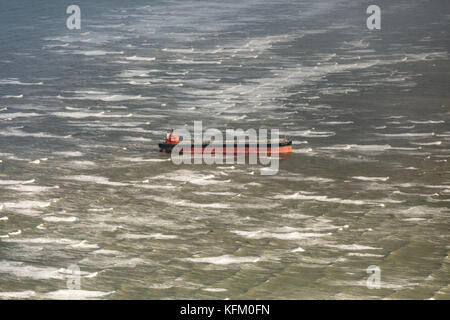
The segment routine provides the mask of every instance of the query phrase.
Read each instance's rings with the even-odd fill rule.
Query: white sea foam
[[[165,174],[156,176],[151,179],[153,180],[166,179],[176,181],[187,182],[198,185],[207,185],[225,183],[230,181],[228,180],[214,180],[215,176],[212,174],[207,175],[201,174],[196,173],[192,171],[182,169]]]
[[[293,149],[292,151],[293,153],[297,153],[301,154],[305,153],[307,154],[313,152],[313,149],[311,148],[304,148],[302,149]]]
[[[125,83],[127,83],[132,85],[136,85],[147,86],[152,85],[152,82],[147,80],[141,79],[136,79],[134,80],[130,80]]]
[[[50,187],[41,186],[37,186],[25,184],[25,185],[8,186],[5,188],[12,190],[14,190],[27,193],[38,193],[56,189],[60,188],[58,186]]]
[[[351,121],[329,121],[325,122],[320,122],[320,124],[325,125],[339,125],[352,124],[355,122]]]
[[[0,180],[0,185],[18,185],[34,183],[35,181],[35,179],[31,179],[29,180]]]
[[[443,120],[431,120],[417,121],[409,120],[408,122],[416,124],[441,124],[446,122]]]
[[[296,131],[284,132],[281,134],[291,136],[297,136],[313,138],[322,137],[330,137],[335,135],[337,133],[330,131],[322,131],[308,130],[304,130],[302,131]]]
[[[178,189],[179,187],[171,185],[164,185],[146,184],[136,184],[136,186],[142,188],[147,189],[164,190],[169,190]],[[142,181],[145,183],[148,183],[147,179],[146,181]]]
[[[387,144],[385,145],[364,145],[352,144],[349,144],[345,145],[337,145],[326,147],[322,147],[319,149],[328,150],[336,150],[351,151],[372,152],[380,152],[391,149],[391,146]]]
[[[227,291],[227,289],[221,288],[203,288],[202,290],[210,292],[223,292]]]
[[[426,206],[414,206],[404,210],[400,210],[396,211],[396,215],[402,216],[402,218],[407,217],[407,219],[410,218],[427,218],[432,217],[442,212],[442,208],[434,208]]]
[[[116,250],[100,249],[93,251],[94,254],[105,255],[111,255],[116,256],[121,254],[121,252]]]
[[[28,290],[26,291],[8,292],[0,292],[0,299],[14,299],[12,300],[21,299],[26,299],[32,297],[36,294],[34,291]]]
[[[16,112],[12,113],[0,113],[0,119],[6,119],[11,120],[17,118],[23,118],[34,117],[43,116],[43,114],[34,113],[30,112]]]
[[[156,60],[156,57],[144,57],[134,56],[130,56],[132,57],[128,57],[124,58],[127,60],[136,61],[152,61]]]
[[[74,168],[88,168],[95,167],[97,164],[94,162],[86,160],[74,160],[72,161],[65,162],[71,167]]]
[[[362,250],[360,251],[367,250],[380,250],[383,248],[379,248],[363,245],[353,244],[349,245],[341,244],[325,244],[324,246],[341,250],[357,251]]]
[[[414,148],[404,147],[393,147],[390,149],[394,150],[405,151],[411,151],[420,150],[423,148],[421,147]]]
[[[296,219],[308,219],[312,218],[312,216],[299,213],[290,213],[282,215],[287,218]]]
[[[80,242],[75,244],[71,244],[71,246],[75,248],[86,249],[94,249],[98,248],[98,245],[96,244],[90,244],[86,241],[88,240],[84,240]]]
[[[64,118],[71,118],[80,119],[92,117],[107,118],[118,118],[129,117],[133,115],[131,114],[122,115],[120,114],[110,114],[106,113],[103,111],[95,113],[93,112],[84,112],[80,111],[78,112],[54,112],[50,114],[52,115]]]
[[[406,218],[408,219],[403,219],[403,221],[412,222],[426,221],[428,219],[424,218]]]
[[[58,136],[43,132],[38,132],[34,133],[22,131],[21,128],[16,128],[8,127],[5,131],[0,131],[0,135],[2,136],[11,137],[15,136],[18,137],[25,137],[46,138],[62,138],[64,139],[69,137],[65,136]]]
[[[79,243],[79,242],[74,240],[62,238],[23,238],[21,239],[8,239],[3,241],[8,242],[20,243],[29,244],[56,244],[67,245],[71,245]]]
[[[171,160],[169,159],[159,159],[155,158],[151,159],[145,159],[141,157],[118,157],[117,160],[133,162],[166,162]]]
[[[235,166],[228,166],[224,167],[218,166],[217,169],[226,170],[234,170],[235,168]]]
[[[122,136],[122,140],[129,141],[145,142],[149,142],[153,140],[151,138],[137,137],[128,136],[124,136],[123,138]]]
[[[162,240],[175,239],[178,237],[175,235],[169,235],[158,233],[155,233],[151,234],[124,234],[117,237],[120,239],[132,239],[136,240],[141,239],[153,239]]]
[[[95,212],[113,211],[115,209],[113,208],[91,208],[89,209],[88,210],[88,211]]]
[[[297,231],[291,232],[277,233],[263,230],[251,231],[241,231],[237,230],[232,232],[243,237],[251,239],[258,239],[271,238],[283,240],[300,240],[304,239],[313,238],[323,237],[330,234],[323,233],[295,232]]]
[[[420,143],[412,142],[412,144],[424,146],[440,145],[442,144],[442,141],[436,141],[432,142]]]
[[[84,153],[77,151],[62,151],[60,152],[53,152],[54,155],[59,155],[67,157],[80,157],[84,155]]]
[[[78,220],[78,218],[74,217],[62,217],[50,216],[46,216],[48,217],[44,217],[43,220],[49,222],[74,222]]]
[[[7,202],[3,203],[4,207],[8,209],[8,208],[17,209],[22,209],[41,208],[48,207],[51,203],[52,202],[44,201],[43,201],[21,200],[23,201],[15,202]]]
[[[126,70],[121,72],[118,76],[118,77],[125,78],[144,77],[148,76],[150,72],[158,72],[161,70],[154,70],[138,69],[134,69],[132,70]]]
[[[237,193],[229,192],[209,192],[205,191],[207,192],[194,192],[194,194],[208,196],[234,196],[238,195]]]
[[[357,180],[368,181],[384,181],[382,182],[389,180],[389,177],[373,177],[357,176],[353,176],[352,178]]]
[[[377,136],[393,138],[413,138],[418,137],[416,138],[431,137],[435,135],[434,131],[429,133],[404,133],[390,134],[386,133],[380,134],[382,133],[376,133]]]
[[[108,102],[122,101],[131,100],[144,100],[148,99],[140,95],[136,95],[132,96],[133,95],[117,94],[112,94],[109,92],[100,91],[84,90],[79,91],[73,91],[77,94],[72,97],[68,97],[58,96],[59,99],[74,100],[100,100]],[[64,116],[64,113],[55,113],[54,115],[60,116]],[[98,115],[99,116],[103,115],[100,112]],[[84,114],[79,115],[82,117]]]
[[[24,264],[23,262],[19,262],[2,260],[0,263],[0,273],[4,273],[11,274],[17,277],[22,278],[30,278],[39,280],[44,279],[63,279],[66,277],[58,271],[59,269],[51,267],[38,267]]]
[[[67,180],[72,180],[82,182],[93,183],[106,185],[117,186],[126,186],[130,184],[117,182],[112,182],[107,178],[99,176],[83,175],[75,175],[73,176],[66,176],[61,178]]]
[[[259,257],[240,257],[228,255],[221,255],[223,256],[211,257],[204,257],[188,258],[184,260],[197,263],[207,263],[219,265],[238,264],[249,263],[253,263],[257,262],[261,260]]]
[[[11,78],[9,79],[4,79],[0,80],[0,85],[15,85],[28,86],[43,85],[43,82],[30,83],[22,82],[16,78]]]
[[[374,205],[372,204],[382,205],[370,201],[358,200],[354,200],[335,198],[329,198],[328,196],[314,195],[303,194],[299,192],[297,192],[291,195],[287,195],[283,194],[275,196],[275,199],[292,200],[307,200],[325,202],[329,202],[345,204],[362,205]]]
[[[351,256],[364,257],[384,257],[384,255],[380,254],[364,253],[363,253],[355,252],[357,253],[351,252],[347,254],[347,256]]]
[[[123,51],[117,52],[110,52],[102,50],[76,50],[72,52],[75,54],[79,54],[87,56],[95,56],[112,55],[120,55],[124,53]]]
[[[73,300],[98,299],[110,295],[116,291],[106,292],[98,291],[76,290],[62,289],[64,290],[59,290],[47,293],[42,296],[46,299],[61,300]]]

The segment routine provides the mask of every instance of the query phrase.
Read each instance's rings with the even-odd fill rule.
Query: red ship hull
[[[273,153],[283,154],[287,154],[292,153],[292,141],[281,141],[278,145],[278,152],[276,149],[276,145],[269,144],[259,145],[260,144],[252,145],[247,144],[245,145],[236,145],[227,147],[227,145],[215,145],[203,144],[202,146],[186,145],[181,144],[183,153],[200,154],[207,152],[213,154],[217,153],[226,154],[260,154],[269,155]],[[171,143],[159,143],[160,152],[165,152],[170,153],[177,144]]]

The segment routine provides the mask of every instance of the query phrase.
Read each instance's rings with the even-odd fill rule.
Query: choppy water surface
[[[51,2],[40,7],[31,1],[2,2],[0,58],[0,298],[95,298],[124,299],[223,298],[273,299],[450,298],[449,275],[450,128],[448,47],[450,10],[447,1],[382,1],[382,30],[370,32],[366,27],[366,3],[358,1],[180,1],[98,1],[81,2],[82,30],[68,30],[65,26],[67,3]],[[278,175],[260,176],[261,165],[175,165],[155,147],[167,128],[189,126],[199,119],[208,128],[277,128],[294,140],[294,154],[281,161]],[[381,268],[381,290],[366,288],[367,268],[373,264]],[[81,291],[68,291],[66,281],[73,263],[81,268]]]

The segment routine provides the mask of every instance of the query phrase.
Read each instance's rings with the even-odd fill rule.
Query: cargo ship
[[[214,144],[207,141],[202,142],[201,146],[192,142],[179,142],[178,135],[174,134],[173,129],[168,133],[164,141],[158,144],[160,153],[161,152],[171,153],[175,146],[180,145],[180,153],[203,154],[208,147],[208,153],[215,154],[215,153],[224,154],[259,154],[268,155],[275,153],[282,155],[292,153],[292,140],[284,139],[272,144],[271,141],[263,142],[256,142],[250,143],[248,142],[244,144],[235,142],[233,143]]]
[[[208,142],[203,142],[201,146],[187,143],[180,143],[182,148],[182,152],[187,153],[199,154],[204,152],[206,148],[212,149],[211,152],[213,154],[217,153],[228,154],[267,154],[269,155],[273,153],[284,154],[292,153],[292,140],[281,140],[278,144],[278,151],[276,151],[277,144],[272,144],[270,141],[262,144],[257,143],[253,144],[246,143],[246,144],[236,144],[228,146],[227,144],[211,144]],[[179,143],[163,142],[159,144],[159,151],[170,153],[175,146]]]

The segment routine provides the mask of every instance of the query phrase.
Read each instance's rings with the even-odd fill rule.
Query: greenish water
[[[350,1],[265,1],[233,2],[155,1],[144,6],[141,2],[81,1],[82,27],[80,31],[66,29],[66,3],[53,3],[40,7],[28,0],[1,5],[0,62],[0,298],[39,299],[384,299],[449,299],[449,269],[450,133],[448,39],[449,5],[444,1],[420,3],[382,1],[382,30],[369,32],[365,25],[367,4]],[[294,140],[294,153],[280,161],[279,172],[273,176],[261,176],[262,165],[174,165],[167,154],[159,153],[157,145],[169,128],[191,127],[194,120],[202,120],[204,128],[276,128]],[[380,289],[367,288],[368,266],[380,267]],[[81,270],[80,291],[67,285],[74,264]]]

